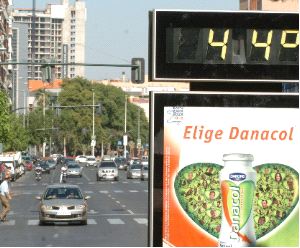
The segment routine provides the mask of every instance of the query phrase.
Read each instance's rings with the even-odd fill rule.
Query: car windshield
[[[143,166],[139,163],[134,163],[133,165],[132,163],[131,169],[141,169],[142,167]]]
[[[125,159],[115,159],[115,163],[119,165],[119,164],[123,164],[126,163]]]
[[[113,162],[101,162],[100,167],[116,167],[116,164]]]
[[[95,161],[95,158],[87,158],[88,161]]]
[[[148,170],[148,166],[144,166],[143,169],[144,170]]]
[[[48,163],[57,163],[53,160],[48,160]]]
[[[27,157],[22,157],[22,159],[26,161],[30,161],[32,159],[30,157],[26,156]]]
[[[79,168],[81,167],[77,164],[68,164],[68,168],[70,169],[71,168]]]
[[[77,188],[71,188],[68,187],[64,188],[48,188],[45,193],[44,195],[44,199],[46,200],[57,199],[83,199],[83,197],[79,189]]]

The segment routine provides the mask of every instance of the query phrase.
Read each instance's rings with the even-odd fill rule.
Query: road
[[[69,225],[64,223],[52,225],[39,226],[38,213],[38,207],[39,201],[34,198],[42,193],[46,185],[59,182],[59,166],[49,174],[43,174],[41,182],[36,182],[34,176],[34,172],[28,172],[15,182],[11,182],[11,188],[14,195],[11,205],[11,211],[8,217],[9,221],[4,223],[0,223],[1,242],[0,246],[10,247],[15,246],[51,246],[78,247],[83,246],[88,247],[143,247],[147,246],[148,212],[148,182],[137,179],[126,179],[126,171],[120,170],[119,173],[120,181],[96,181],[96,168],[92,167],[83,167],[83,178],[68,178],[66,183],[78,184],[84,193],[92,197],[88,200],[89,209],[88,214],[88,225],[84,226],[80,225]]]

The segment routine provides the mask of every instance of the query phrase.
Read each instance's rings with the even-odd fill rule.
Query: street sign
[[[298,82],[299,76],[299,13],[260,12],[243,12],[221,11],[155,10],[150,12],[149,75],[151,81],[182,81],[195,82],[199,81],[216,82],[239,81],[264,82]]]
[[[129,136],[125,135],[123,137],[123,145],[126,146],[127,146],[128,137]]]
[[[96,146],[96,140],[92,140],[91,142],[91,146],[94,147]]]

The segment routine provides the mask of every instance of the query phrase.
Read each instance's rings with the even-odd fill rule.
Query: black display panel
[[[225,81],[229,80],[244,81],[274,81],[278,80],[291,81],[298,81],[299,71],[299,15],[294,13],[250,12],[212,12],[155,10],[151,15],[150,42],[150,53],[151,57],[150,64],[151,80],[168,80],[183,81],[216,80]]]

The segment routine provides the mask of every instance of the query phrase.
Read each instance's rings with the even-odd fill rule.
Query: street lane
[[[88,222],[88,226],[61,224],[39,226],[38,217],[38,201],[34,198],[41,194],[46,186],[50,184],[59,182],[59,172],[60,166],[49,174],[43,174],[40,182],[35,182],[34,172],[27,172],[23,177],[12,183],[11,188],[15,195],[11,203],[12,210],[9,216],[9,222],[0,224],[1,239],[3,240],[0,246],[99,246],[147,246],[147,235],[148,221],[147,217],[148,209],[148,187],[147,182],[142,182],[139,180],[130,180],[126,179],[125,171],[120,171],[120,181],[96,181],[96,168],[92,167],[84,167],[83,172],[83,177],[79,178],[67,178],[67,183],[79,185],[85,194],[91,196],[89,200]]]

